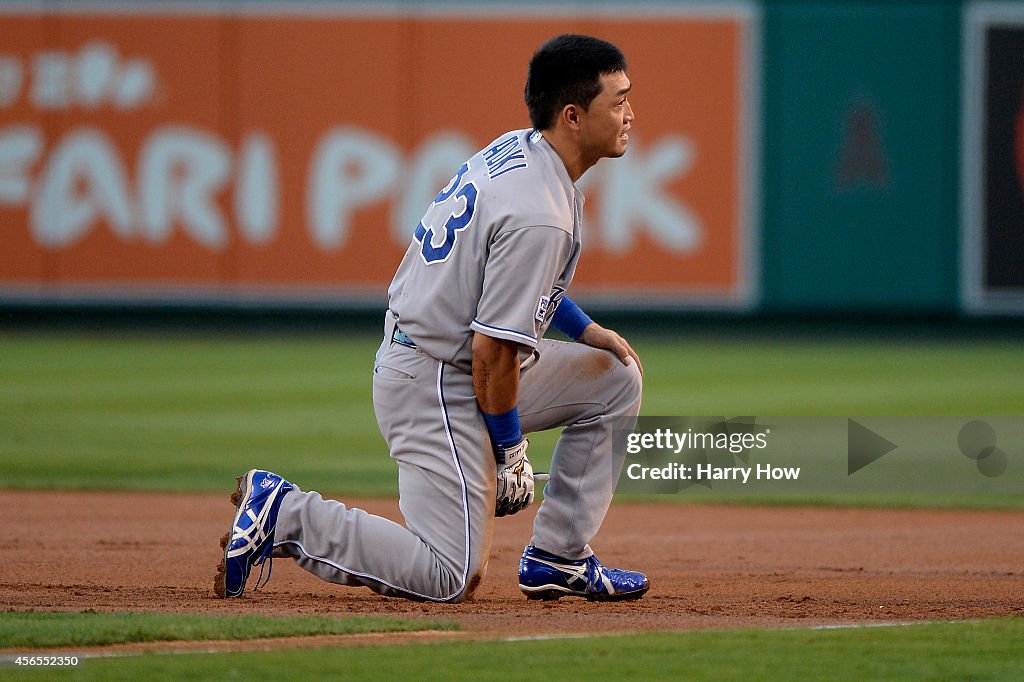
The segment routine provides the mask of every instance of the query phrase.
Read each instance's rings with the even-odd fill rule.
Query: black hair
[[[533,127],[543,131],[553,125],[559,113],[567,104],[576,104],[586,110],[601,90],[600,77],[606,74],[625,71],[627,67],[624,55],[617,47],[603,40],[588,35],[562,34],[549,39],[534,54],[530,61],[525,91],[525,99]]]

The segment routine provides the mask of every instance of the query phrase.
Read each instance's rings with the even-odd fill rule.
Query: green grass
[[[254,466],[276,468],[294,478],[325,488],[374,495],[393,495],[396,491],[395,477],[383,441],[376,428],[370,400],[370,378],[375,347],[372,339],[220,338],[81,336],[18,336],[0,338],[0,487],[220,491],[232,487],[234,475]]]
[[[1024,409],[1024,385],[1019,379],[1024,368],[1024,343],[967,340],[953,341],[820,340],[785,340],[749,341],[724,339],[720,341],[669,344],[656,342],[639,344],[646,370],[643,413],[651,415],[693,415],[746,414],[803,416],[1020,415]]]
[[[1024,619],[1015,618],[965,623],[938,623],[849,630],[760,630],[647,633],[626,636],[515,642],[454,642],[388,647],[297,649],[227,654],[151,655],[117,659],[87,659],[74,671],[61,670],[59,674],[85,680],[127,676],[172,679],[250,678],[252,671],[287,671],[287,676],[298,679],[534,680],[538,679],[651,680],[707,679],[720,680],[1008,680],[1024,677],[1024,657],[1020,655],[1024,631]]]
[[[54,335],[38,334],[0,334],[0,488],[230,491],[236,474],[255,466],[273,469],[303,485],[335,494],[395,496],[397,476],[372,413],[370,377],[377,340],[369,335],[303,338],[296,335],[169,336],[96,334]],[[889,340],[722,338],[689,341],[640,336],[633,341],[646,366],[643,415],[1019,415],[1024,401],[1024,342],[982,340]],[[531,436],[531,456],[538,470],[546,469],[557,433]],[[954,497],[945,502],[977,506],[1015,504],[1013,498],[977,502]]]
[[[335,618],[320,616],[277,617],[228,615],[220,616],[129,612],[118,613],[0,612],[0,647],[48,648],[94,646],[143,642],[175,641],[238,640],[306,636],[458,629],[453,622],[365,616]]]

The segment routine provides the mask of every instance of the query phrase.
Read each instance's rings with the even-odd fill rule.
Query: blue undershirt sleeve
[[[578,339],[583,332],[593,321],[574,301],[567,297],[563,296],[556,310],[551,322],[555,328],[574,340]]]

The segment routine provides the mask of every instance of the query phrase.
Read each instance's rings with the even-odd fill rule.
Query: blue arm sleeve
[[[574,340],[578,339],[588,325],[594,321],[573,301],[567,297],[563,296],[552,319],[552,325],[558,330]]]
[[[501,414],[490,414],[482,411],[482,415],[494,445],[500,448],[511,448],[523,440],[517,406]]]

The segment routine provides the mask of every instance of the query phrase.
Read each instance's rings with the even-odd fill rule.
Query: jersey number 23
[[[463,179],[469,168],[468,162],[462,165],[456,175],[445,188],[440,191],[434,199],[428,214],[436,214],[433,208],[442,204],[449,209],[443,227],[445,240],[438,246],[434,246],[434,228],[426,228],[422,221],[418,224],[413,238],[421,245],[421,255],[427,264],[442,262],[448,259],[455,245],[458,233],[469,225],[475,211],[478,192],[476,185],[471,181],[463,183]]]

